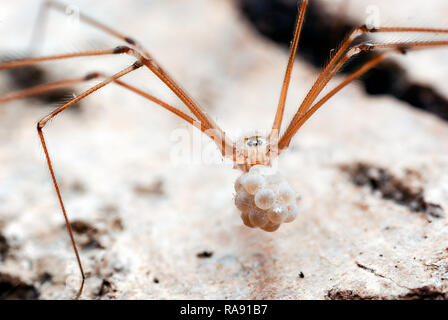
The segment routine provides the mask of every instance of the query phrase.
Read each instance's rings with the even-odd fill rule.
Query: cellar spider
[[[76,298],[81,296],[86,278],[72,230],[47,146],[43,130],[48,122],[57,115],[93,93],[112,83],[116,84],[141,96],[174,114],[199,130],[211,139],[216,145],[222,156],[233,161],[235,169],[241,170],[242,174],[235,183],[235,205],[241,213],[242,222],[247,226],[270,232],[276,231],[282,223],[292,222],[297,214],[296,195],[294,190],[282,176],[271,167],[272,163],[283,151],[287,150],[295,134],[314,113],[331,98],[354,80],[367,72],[393,53],[403,54],[412,49],[422,49],[447,46],[448,41],[423,41],[383,43],[364,43],[353,45],[354,41],[362,35],[370,33],[428,33],[435,34],[448,33],[448,29],[388,27],[370,28],[364,25],[353,30],[340,46],[323,69],[282,134],[280,134],[292,71],[309,0],[302,0],[299,4],[299,10],[279,100],[270,133],[266,137],[256,134],[246,135],[235,141],[229,138],[225,132],[155,60],[149,52],[137,41],[83,14],[79,16],[81,21],[113,36],[123,42],[123,45],[111,49],[81,52],[12,61],[0,64],[1,70],[33,65],[41,62],[84,57],[126,54],[135,58],[135,63],[111,76],[97,72],[93,72],[82,78],[65,80],[41,85],[0,96],[0,103],[6,102],[31,96],[95,79],[102,79],[102,81],[45,116],[37,124],[37,130],[73,249],[81,275],[81,282]],[[140,68],[145,68],[154,74],[181,100],[191,113],[190,115],[148,93],[126,83],[120,78]],[[342,67],[356,54],[377,50],[378,54],[349,76],[318,100],[321,93]],[[43,8],[65,12],[65,6],[55,1],[46,1]]]

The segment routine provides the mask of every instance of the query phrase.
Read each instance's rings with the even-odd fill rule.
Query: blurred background
[[[233,183],[240,173],[221,161],[207,163],[188,142],[188,161],[173,162],[178,132],[196,132],[168,112],[134,94],[112,84],[65,111],[44,129],[70,219],[74,222],[83,262],[89,275],[84,298],[235,298],[319,299],[344,296],[333,294],[348,289],[365,296],[398,297],[407,295],[398,285],[383,286],[383,280],[369,278],[353,261],[374,264],[409,288],[435,283],[444,291],[443,273],[434,278],[422,265],[437,258],[445,239],[443,209],[448,207],[448,87],[448,50],[438,48],[390,58],[332,99],[306,124],[279,161],[279,167],[299,192],[302,215],[298,221],[271,235],[243,227],[233,203]],[[0,3],[0,60],[113,48],[124,43],[78,21],[80,11],[139,41],[233,139],[255,129],[266,132],[272,125],[299,3],[292,0],[194,0],[66,1],[65,13],[49,11],[45,30],[37,33],[35,25],[42,2],[17,0]],[[94,80],[47,95],[0,105],[0,298],[73,298],[79,276],[35,128],[37,120],[98,82]],[[447,1],[389,1],[311,0],[292,77],[285,118],[288,122],[334,50],[352,29],[367,22],[383,26],[446,27]],[[131,57],[114,55],[42,63],[36,68],[0,72],[0,90],[2,94],[37,84],[84,76],[92,72],[115,73],[135,62]],[[143,67],[122,79],[186,111],[176,97]],[[440,35],[391,35],[360,40],[406,41],[444,39]],[[334,84],[375,54],[371,53],[355,58],[335,80]],[[446,260],[435,262],[442,270]],[[389,257],[387,265],[379,255]],[[381,179],[371,172],[381,172]],[[427,219],[435,222],[428,228]],[[387,192],[381,187],[387,181]]]

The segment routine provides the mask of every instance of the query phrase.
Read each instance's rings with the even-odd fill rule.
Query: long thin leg
[[[298,46],[301,32],[308,3],[308,0],[303,0],[300,8],[297,21],[292,43],[290,49],[290,53],[287,66],[285,73],[280,97],[274,121],[271,133],[269,138],[270,142],[278,139],[284,113],[285,105],[290,82],[291,75]]]
[[[36,86],[22,90],[17,91],[0,96],[0,104],[29,97],[34,96],[53,91],[59,89],[73,86],[73,85],[92,80],[98,77],[99,74],[93,73],[81,78],[79,78],[59,81]]]
[[[68,218],[59,187],[57,182],[52,164],[47,147],[43,133],[43,129],[50,119],[51,119],[64,110],[101,88],[121,77],[141,67],[143,65],[139,62],[135,62],[132,66],[125,69],[106,80],[88,90],[79,96],[73,99],[64,105],[55,110],[38,122],[37,127],[38,134],[46,157],[47,163],[60,205],[65,221],[66,225],[72,245],[75,254],[82,278],[82,281],[76,297],[77,300],[82,293],[85,281],[85,274],[83,268],[70,223]]]
[[[75,254],[82,278],[82,282],[77,294],[76,299],[78,299],[82,293],[85,281],[85,275],[80,257],[73,234],[61,194],[58,183],[56,179],[51,159],[47,147],[43,132],[43,129],[48,122],[58,114],[89,95],[103,87],[113,82],[157,103],[188,121],[194,126],[196,121],[187,115],[180,112],[176,109],[156,98],[142,91],[123,82],[117,79],[143,66],[140,62],[137,62],[133,65],[125,69],[88,90],[79,96],[73,99],[64,105],[58,108],[42,119],[38,122],[37,127],[38,134],[44,151],[48,166],[61,208],[69,235]],[[201,127],[201,131],[206,131],[206,128]]]
[[[368,29],[365,25],[354,30],[342,44],[315,82],[305,98],[302,102],[293,120],[293,122],[297,121],[307,110],[320,92],[322,91],[325,86],[324,81],[333,68],[353,42],[355,40],[362,35],[368,33],[389,33],[393,32],[402,33],[431,33],[435,34],[439,33],[448,34],[448,29],[426,28],[406,28],[400,27]]]
[[[398,52],[405,53],[411,49],[421,49],[438,47],[443,46],[448,46],[448,41],[430,41],[426,42],[415,42],[393,43],[369,45],[364,44],[356,46],[349,50],[328,74],[323,78],[320,91],[326,86],[331,79],[350,58],[363,51],[369,51],[377,49],[390,49],[375,58],[353,73],[344,81],[323,98],[315,105],[302,114],[296,114],[279,142],[278,147],[280,151],[288,147],[292,138],[298,130],[311,116],[319,108],[335,94],[348,84],[378,64],[384,57],[386,53],[393,52]],[[317,94],[311,102],[310,103],[314,101],[317,96]]]
[[[379,63],[384,59],[386,54],[382,53],[367,63],[362,67],[353,73],[349,76],[340,84],[332,90],[314,105],[297,121],[290,127],[289,126],[287,130],[280,140],[278,146],[279,152],[280,152],[288,147],[292,138],[295,134],[306,121],[326,102],[338,92],[344,88],[347,85],[358,77],[364,74]]]
[[[126,54],[134,56],[136,58],[149,69],[177,95],[181,99],[200,122],[199,126],[208,130],[208,137],[214,136],[213,140],[217,145],[223,156],[233,159],[236,159],[235,147],[234,142],[219,128],[202,117],[199,109],[191,108],[191,104],[188,104],[188,96],[183,95],[182,91],[176,91],[176,85],[158,65],[154,64],[154,60],[149,60],[144,57],[135,49],[125,46],[120,46],[113,49],[75,53],[27,59],[8,62],[0,65],[0,70],[5,69],[10,69],[18,67],[30,65],[45,61],[52,61],[62,59],[66,59],[78,57],[95,56],[114,54]]]
[[[3,96],[0,96],[0,103],[8,102],[49,92],[60,88],[87,81],[100,78],[110,78],[103,74],[98,72],[94,72],[86,75],[85,77],[76,79],[59,81],[37,86],[7,94]],[[150,94],[143,91],[120,80],[113,80],[114,83],[135,93],[157,104],[171,112],[195,127],[199,126],[198,125],[197,121],[183,112],[161,100]],[[207,134],[205,127],[201,126],[200,130]]]
[[[96,56],[125,53],[133,55],[140,60],[144,59],[136,50],[123,46],[112,49],[97,51],[91,51],[43,57],[26,59],[13,61],[0,64],[0,70],[5,69],[11,69],[30,65],[46,61],[51,61],[81,57]],[[3,102],[47,91],[52,90],[58,87],[71,84],[82,81],[86,81],[101,76],[101,74],[91,73],[83,79],[73,80],[68,80],[27,89],[1,97],[0,98],[0,102]],[[182,111],[170,106],[169,110],[178,115],[182,115],[186,116]],[[192,118],[187,116],[189,120]],[[168,106],[165,103],[164,107]]]
[[[40,62],[61,60],[62,59],[67,59],[81,57],[98,56],[115,54],[119,54],[123,53],[121,47],[116,47],[118,48],[104,50],[90,51],[80,52],[78,53],[66,54],[50,56],[34,58],[24,59],[11,61],[0,64],[0,70],[11,69],[30,65],[35,64]]]
[[[203,126],[213,130],[218,137],[214,139],[215,141],[219,140],[223,141],[219,147],[223,156],[230,158],[235,159],[235,146],[233,141],[227,137],[225,133],[189,95],[174,80],[156,61],[142,45],[134,39],[123,34],[90,17],[80,13],[79,16],[80,20],[104,32],[124,41],[131,46],[135,48],[142,53],[143,59],[140,59],[157,77],[167,85],[190,110],[197,118]],[[53,8],[61,12],[65,11],[66,6],[56,1],[49,0],[45,2],[45,7]]]

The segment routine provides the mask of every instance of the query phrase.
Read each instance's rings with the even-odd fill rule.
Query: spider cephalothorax
[[[235,168],[242,170],[244,172],[248,172],[252,166],[259,165],[263,165],[270,166],[273,160],[278,155],[273,151],[277,149],[276,144],[269,142],[269,139],[262,135],[256,133],[252,134],[246,135],[236,141],[235,145],[236,151],[236,156],[234,160]]]

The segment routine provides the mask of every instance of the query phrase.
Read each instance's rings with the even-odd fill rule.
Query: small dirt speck
[[[106,279],[103,279],[102,283],[98,292],[97,295],[101,297],[102,296],[107,295],[107,294],[112,292],[116,292],[116,289],[114,289],[113,284],[110,280]]]
[[[143,195],[150,195],[161,196],[165,193],[164,188],[164,184],[162,180],[158,180],[148,185],[138,185],[134,187],[134,191],[136,194]]]
[[[210,251],[204,251],[199,253],[198,252],[197,257],[202,259],[205,258],[210,258],[212,257],[214,253]]]

